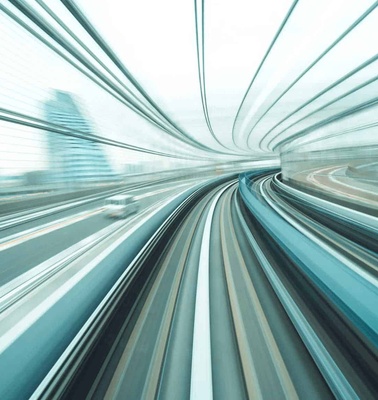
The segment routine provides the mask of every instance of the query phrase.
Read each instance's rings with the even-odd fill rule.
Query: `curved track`
[[[237,192],[235,183],[228,183],[212,190],[186,209],[175,221],[169,235],[155,241],[154,248],[137,263],[143,275],[133,289],[134,297],[129,294],[126,301],[114,308],[93,347],[79,363],[80,367],[60,389],[63,398],[194,398],[239,399],[249,398],[326,399],[334,396],[306,343],[283,304],[262,265],[261,248],[266,252],[266,258],[281,280],[283,286],[302,319],[301,323],[311,327],[314,337],[322,342],[321,324],[313,319],[319,317],[307,305],[307,300],[317,301],[318,293],[310,292],[311,284],[307,282],[301,290],[280,269],[291,264],[287,259],[280,264],[274,252],[269,253],[269,247],[274,246],[246,210]]]

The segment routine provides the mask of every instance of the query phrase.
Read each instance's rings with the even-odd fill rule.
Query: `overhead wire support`
[[[289,137],[284,139],[278,143],[273,147],[273,151],[277,150],[288,143],[289,141],[292,142],[297,139],[322,127],[334,122],[338,121],[351,115],[353,115],[378,106],[378,97],[376,97],[371,99],[352,107],[337,114],[335,114],[308,127],[294,134]]]
[[[144,105],[141,101],[132,90],[126,86],[124,82],[122,82],[94,52],[73,32],[62,20],[59,16],[54,13],[50,7],[46,4],[44,0],[35,0],[66,32],[70,36],[99,64],[109,75],[117,81],[119,85],[123,87],[126,92],[138,102]],[[158,118],[160,117],[156,109],[152,108],[149,110]]]
[[[195,21],[196,43],[197,57],[198,73],[200,90],[201,100],[204,115],[207,126],[209,131],[218,144],[225,148],[229,150],[216,136],[212,127],[209,114],[207,102],[206,86],[205,71],[205,0],[194,0]]]
[[[368,130],[369,129],[377,128],[378,126],[378,122],[371,122],[373,123],[363,124],[359,125],[352,128],[341,130],[339,130],[329,135],[324,136],[311,139],[312,140],[306,140],[306,145],[313,144],[320,141],[324,140],[324,138],[334,138],[342,136],[346,134],[354,133]]]
[[[63,125],[50,122],[24,114],[12,111],[4,108],[0,108],[0,121],[2,121],[28,127],[63,135],[77,138],[85,140],[89,142],[93,142],[115,147],[134,151],[154,155],[172,158],[189,160],[204,161],[211,161],[211,158],[203,157],[198,157],[187,155],[180,155],[153,150],[138,146],[128,144],[118,141],[106,138],[76,129],[69,128]]]
[[[196,147],[214,153],[219,153],[226,154],[221,152],[215,151],[211,148],[199,142],[185,132],[173,122],[165,112],[157,105],[133,76],[114,52],[97,31],[77,5],[74,0],[62,0],[62,2],[67,9],[98,45],[117,67],[137,89],[150,105],[156,109],[169,125],[188,141],[192,143]]]
[[[236,128],[237,121],[240,117],[241,110],[252,87],[258,75],[276,42],[283,30],[287,22],[291,16],[295,8],[299,1],[300,0],[294,0],[281,24],[274,37],[268,48],[259,65],[248,87],[240,104],[234,120],[232,131],[232,139],[236,147],[237,145],[235,138]]]
[[[123,99],[122,103],[161,130],[181,141],[195,148],[212,153],[225,154],[221,152],[218,152],[207,146],[197,141],[188,135],[184,133],[170,121],[167,122],[163,115],[158,111],[159,118],[155,115],[151,114],[152,106],[147,107],[148,112],[146,112],[146,105],[142,107],[138,104],[118,86],[100,71],[59,33],[28,5],[18,0],[9,0],[15,7],[44,32],[55,42],[71,55],[75,59],[99,79],[103,82],[100,86],[112,95],[118,100]],[[23,21],[4,6],[0,4],[0,8],[4,10],[9,16],[39,39],[45,44],[53,50],[81,72],[98,84],[100,83],[81,68],[45,39]],[[117,93],[116,97],[113,92]]]
[[[284,129],[277,133],[274,137],[269,140],[267,147],[269,149],[273,141],[282,134],[292,127],[298,123],[303,121],[308,118],[325,109],[331,105],[358,91],[359,90],[368,86],[373,83],[378,81],[378,74],[370,79],[360,84],[348,91],[344,93],[330,101],[318,108],[307,114],[303,117],[291,124]],[[266,138],[266,135],[263,137]]]
[[[308,105],[312,103],[323,95],[330,91],[354,75],[378,60],[378,54],[375,54],[374,56],[365,61],[357,67],[347,73],[317,93],[312,97],[308,100],[301,104],[294,110],[292,111],[283,118],[267,131],[262,141],[261,146],[264,141],[268,140],[268,136],[273,132],[273,130],[286,121],[292,116],[303,109]],[[278,133],[278,135],[285,131],[288,127]],[[296,123],[304,119],[303,118],[295,122]],[[277,135],[269,142],[270,143]],[[293,126],[292,123],[289,127]],[[269,149],[269,144],[267,146]]]
[[[133,97],[136,102],[141,102],[141,100],[112,72],[76,34],[49,8],[43,0],[35,0],[57,23],[79,44],[100,66],[110,75],[127,91],[129,95]],[[151,103],[150,112],[154,114],[158,118],[164,117],[161,110],[157,107],[156,103]],[[143,88],[138,84],[137,88],[143,95],[145,99],[147,95]],[[169,132],[161,126],[156,126],[162,129],[169,134]],[[171,122],[166,119],[167,124]],[[132,77],[131,73],[127,70],[131,77]],[[130,82],[129,76],[126,77]],[[148,96],[147,100],[147,102],[149,98],[152,101]],[[134,108],[133,111],[137,111]],[[143,107],[145,105],[142,103]]]
[[[169,134],[169,130],[160,122],[145,112],[142,107],[137,105],[133,100],[103,74],[99,71],[81,54],[74,48],[45,21],[26,5],[19,3],[19,0],[11,0],[9,1],[52,39],[52,40],[60,46],[83,66],[104,83],[101,83],[91,75],[89,74],[65,55],[58,49],[50,43],[18,17],[9,10],[0,4],[0,9],[4,11],[21,26],[32,34],[86,76],[114,97],[143,118]]]
[[[378,1],[377,1],[371,6],[361,15],[335,40],[331,44],[313,61],[306,67],[288,87],[284,90],[264,112],[258,119],[253,126],[249,131],[247,138],[247,145],[249,148],[249,140],[252,133],[254,129],[257,125],[277,103],[283,98],[286,93],[290,91],[301,78],[305,75],[324,57],[354,29],[367,17],[376,9],[378,5]]]
[[[114,64],[133,85],[143,97],[149,104],[153,108],[158,111],[161,117],[165,118],[166,121],[175,126],[169,119],[165,114],[159,107],[151,98],[118,57],[114,52],[97,31],[73,0],[62,0],[62,3],[68,10],[78,22],[86,31],[109,58]]]

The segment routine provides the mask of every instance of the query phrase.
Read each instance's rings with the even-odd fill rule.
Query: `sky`
[[[189,158],[193,156],[223,160],[234,157],[220,154],[224,152],[252,158],[277,153],[283,140],[292,137],[298,137],[292,144],[302,148],[308,140],[311,149],[338,145],[339,136],[322,141],[318,140],[360,125],[376,121],[377,110],[373,108],[360,116],[352,116],[313,130],[313,125],[355,105],[374,98],[377,87],[373,82],[321,110],[322,106],[378,75],[378,63],[374,62],[292,115],[290,114],[330,85],[376,54],[377,8],[312,68],[283,96],[285,89],[360,16],[376,2],[369,0],[303,0],[298,2],[243,102],[248,87],[285,16],[294,2],[287,0],[276,1],[238,0],[207,0],[205,4],[204,29],[204,72],[210,121],[220,145],[209,132],[202,109],[197,60],[194,1],[154,0],[125,1],[77,0],[77,4],[123,63],[152,98],[190,137],[217,152],[209,154],[174,139],[129,109],[0,11],[0,107],[43,119],[43,102],[51,98],[53,89],[65,90],[73,94],[98,135],[133,145]],[[0,126],[0,174],[27,170],[36,166],[43,169],[47,166],[45,135],[41,132],[2,122]],[[56,13],[64,22],[114,73],[122,83],[128,82],[103,53],[63,5],[57,0],[40,0]],[[147,160],[145,154],[107,147],[107,154],[120,169],[125,163]],[[25,0],[34,10],[81,52],[85,53],[34,0]],[[368,128],[363,134],[359,130],[358,144],[378,145],[375,132]],[[51,40],[8,2],[6,7],[37,30],[45,38]],[[346,133],[348,145],[354,145],[355,134]],[[309,131],[304,137],[297,135]]]

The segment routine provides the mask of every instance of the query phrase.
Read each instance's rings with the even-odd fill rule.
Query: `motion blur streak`
[[[378,399],[378,56],[377,52],[378,0],[189,1],[9,0],[0,4],[0,399],[290,399]]]

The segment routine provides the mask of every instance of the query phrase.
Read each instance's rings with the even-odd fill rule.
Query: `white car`
[[[109,217],[118,218],[124,218],[128,215],[138,212],[139,206],[137,202],[134,197],[135,196],[129,195],[116,195],[109,198],[105,200],[105,215]]]

